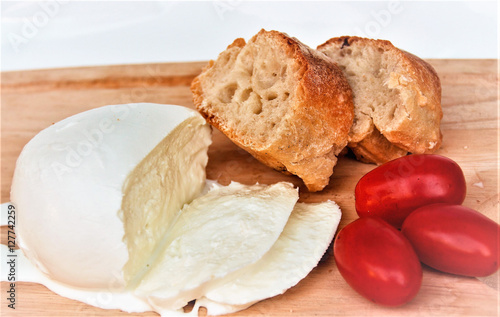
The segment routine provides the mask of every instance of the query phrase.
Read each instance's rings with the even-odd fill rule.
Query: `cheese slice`
[[[86,289],[119,290],[127,284],[122,270],[129,258],[129,249],[123,239],[127,235],[126,241],[136,240],[145,245],[148,252],[165,229],[160,227],[168,224],[182,206],[201,192],[205,182],[205,167],[208,159],[207,150],[211,140],[211,129],[197,112],[180,106],[141,103],[101,107],[78,114],[56,123],[37,134],[23,149],[17,161],[11,189],[11,200],[17,208],[17,218],[16,233],[19,246],[34,265],[52,279],[64,284]],[[142,239],[140,226],[148,221],[147,216],[142,214],[143,210],[166,213],[153,219],[159,223],[151,224],[151,233]],[[133,196],[137,201],[121,213],[123,194]],[[130,250],[132,257],[145,254],[132,244]],[[137,183],[133,180],[135,176],[148,174],[144,182]],[[169,204],[165,203],[166,198],[162,195],[179,198]],[[133,263],[129,275],[133,275],[140,271]],[[164,155],[164,148],[168,145],[170,154]],[[127,179],[129,186],[123,191]],[[138,220],[137,224],[129,223]]]
[[[137,295],[148,298],[151,305],[159,311],[179,309],[192,300],[203,296],[206,287],[236,271],[256,262],[269,251],[280,235],[298,198],[298,193],[291,183],[279,183],[271,185],[257,185],[247,186],[232,182],[229,186],[217,186],[204,195],[197,198],[183,208],[178,219],[163,242],[166,247],[158,257],[158,260],[143,279],[135,291]]]
[[[228,275],[223,279],[206,287],[204,296],[197,301],[195,309],[202,306],[207,308],[208,315],[217,315],[235,312],[246,308],[258,301],[281,294],[304,278],[318,263],[330,244],[336,231],[341,218],[340,208],[332,201],[312,204],[297,203],[291,215],[285,228],[279,238],[270,250],[258,261]]]

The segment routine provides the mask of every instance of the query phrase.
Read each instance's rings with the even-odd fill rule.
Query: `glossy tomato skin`
[[[342,229],[338,234],[334,243],[334,256],[340,273],[351,287],[366,298],[378,304],[389,306],[400,306],[411,300],[419,291],[422,280],[422,270],[421,265],[410,243],[397,229],[378,217],[359,218]]]
[[[418,155],[414,154],[395,159],[376,168],[365,175],[360,179],[355,188],[355,206],[359,217],[377,216],[382,218],[397,228],[400,228],[405,218],[414,210],[419,207],[435,203],[441,203],[460,204],[464,201],[466,193],[466,186],[464,174],[458,164],[450,159],[439,155],[424,154]]]
[[[440,204],[434,204],[419,208],[409,215],[402,226],[402,233],[409,239],[422,262],[438,270],[449,273],[461,275],[478,277],[491,275],[499,269],[500,257],[500,226],[495,222],[477,211],[460,205]]]

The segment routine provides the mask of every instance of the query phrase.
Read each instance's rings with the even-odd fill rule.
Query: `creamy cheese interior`
[[[161,241],[170,230],[184,204],[189,203],[200,194],[205,185],[205,167],[207,163],[207,149],[210,142],[210,130],[201,116],[194,116],[181,123],[160,142],[135,168],[128,177],[123,189],[122,214],[125,230],[125,239],[128,249],[129,259],[124,268],[125,277],[133,287],[153,265],[165,246]]]

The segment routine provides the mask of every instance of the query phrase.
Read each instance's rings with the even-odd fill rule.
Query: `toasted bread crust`
[[[246,43],[241,39],[236,39],[226,50],[235,50],[236,55],[247,45],[254,45],[264,37],[273,43],[273,49],[283,53],[283,58],[292,59],[296,69],[293,74],[296,85],[290,88],[293,92],[291,101],[276,136],[264,142],[242,135],[238,129],[230,128],[222,114],[214,112],[206,100],[204,86],[206,80],[214,80],[210,76],[210,69],[224,66],[220,55],[217,61],[211,61],[199,76],[195,78],[191,86],[195,106],[208,122],[228,136],[234,143],[246,150],[263,163],[285,173],[290,173],[300,177],[310,191],[321,191],[328,183],[339,153],[347,144],[349,131],[352,124],[354,115],[351,89],[340,68],[323,54],[312,49],[283,33],[262,30]]]
[[[350,144],[350,148],[353,152],[358,160],[367,163],[381,164],[400,157],[406,155],[409,151],[399,148],[391,143],[375,128],[372,132],[359,142]]]
[[[388,83],[411,97],[403,100],[406,115],[397,117],[387,126],[375,126],[371,123],[371,129],[364,129],[361,133],[351,130],[349,146],[360,160],[380,164],[403,155],[407,152],[416,153],[433,153],[441,146],[442,136],[440,129],[440,122],[442,117],[441,102],[441,87],[439,77],[431,65],[416,56],[396,48],[390,41],[344,36],[330,39],[317,48],[331,57],[334,53],[349,47],[372,47],[390,56],[399,66],[399,73],[394,73],[395,82]],[[381,134],[377,134],[374,130],[379,130]],[[354,99],[357,108],[356,95]]]

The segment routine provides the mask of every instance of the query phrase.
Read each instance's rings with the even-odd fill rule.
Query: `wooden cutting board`
[[[68,116],[103,105],[136,102],[147,102],[182,105],[193,108],[189,84],[205,63],[199,62],[39,70],[2,73],[1,110],[1,172],[1,203],[8,202],[11,181],[16,159],[24,145],[40,130]],[[498,274],[482,280],[440,273],[424,266],[423,286],[414,300],[402,307],[390,308],[378,306],[366,300],[351,289],[341,277],[329,250],[318,266],[302,281],[284,294],[264,301],[233,315],[238,316],[329,316],[337,315],[354,316],[498,316],[499,310]],[[442,126],[444,141],[438,153],[456,160],[464,171],[468,187],[467,197],[464,204],[499,222],[499,168],[498,150],[499,133],[497,60],[430,60],[442,80],[442,103],[444,115]],[[250,184],[258,182],[268,184],[280,181],[289,181],[300,186],[300,201],[315,202],[331,199],[339,204],[343,212],[340,228],[357,218],[354,206],[354,188],[359,178],[376,166],[358,162],[348,156],[340,159],[329,184],[321,193],[309,193],[298,178],[281,174],[261,164],[244,151],[238,148],[219,132],[215,130],[207,168],[208,179],[216,179],[225,184],[234,181]],[[123,316],[131,315],[115,310],[104,310],[58,296],[41,285],[29,283],[16,283],[16,311],[7,308],[7,283],[1,282],[1,313],[7,316]],[[2,230],[2,243],[7,244],[6,230]],[[157,316],[150,311],[136,316]],[[50,225],[49,219],[40,226]],[[6,258],[2,254],[2,263]]]

